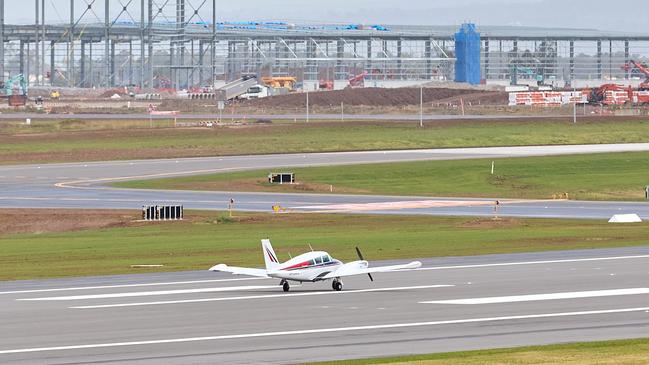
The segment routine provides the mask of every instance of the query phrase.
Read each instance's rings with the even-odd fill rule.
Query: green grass
[[[457,352],[384,358],[327,362],[318,363],[314,365],[371,365],[375,364],[426,365],[502,365],[510,364],[531,365],[569,364],[574,365],[619,365],[646,364],[649,351],[649,339],[634,339],[628,340],[605,341],[541,346],[536,346],[502,349]]]
[[[296,178],[302,185],[290,186],[269,185],[266,181],[267,170],[161,179],[156,180],[120,182],[114,185],[121,187],[167,189],[287,191],[328,193],[332,184],[334,193],[356,193],[402,195],[452,196],[549,199],[555,195],[567,192],[571,199],[590,200],[635,200],[644,199],[644,187],[649,184],[649,153],[615,153],[544,157],[495,159],[495,175],[490,175],[491,159],[458,160],[452,161],[432,161],[289,169],[296,173]]]
[[[289,252],[295,255],[306,251],[309,244],[318,249],[324,249],[340,259],[349,260],[355,257],[354,246],[359,245],[368,259],[404,259],[425,257],[469,255],[647,245],[649,238],[649,223],[626,225],[610,225],[604,221],[531,219],[493,221],[489,219],[459,218],[439,218],[416,216],[395,216],[237,213],[232,223],[225,219],[215,223],[222,214],[217,212],[185,212],[192,221],[155,223],[126,227],[84,230],[60,233],[18,234],[0,236],[0,280],[145,272],[150,270],[129,268],[135,264],[164,264],[164,268],[153,271],[201,270],[217,263],[258,267],[263,265],[258,242],[261,238],[270,237],[281,260],[287,259]]]
[[[0,129],[0,164],[24,162],[54,162],[67,161],[227,155],[360,150],[500,146],[558,144],[614,143],[642,142],[649,140],[649,121],[630,120],[609,121],[599,120],[574,124],[568,122],[548,121],[485,121],[431,122],[421,129],[414,123],[333,122],[327,123],[274,123],[270,125],[201,129],[147,128],[148,122],[102,122],[98,124],[102,130],[88,131],[94,128],[92,122],[71,120],[50,124],[38,122],[34,127],[10,125]],[[31,133],[35,128],[39,133]]]

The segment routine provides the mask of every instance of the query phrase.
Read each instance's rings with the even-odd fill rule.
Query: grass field
[[[382,364],[405,365],[508,365],[512,364],[521,365],[557,365],[561,364],[582,365],[624,365],[647,364],[649,351],[649,339],[634,339],[628,340],[590,342],[542,346],[537,346],[503,349],[446,353],[361,360],[355,360],[317,363],[313,365],[365,365]]]
[[[53,219],[37,233],[10,233],[13,223],[36,217],[24,212],[14,217],[4,216],[0,226],[0,232],[8,232],[0,236],[0,280],[147,272],[147,269],[132,269],[129,265],[148,264],[162,264],[166,266],[155,271],[201,270],[219,262],[257,267],[263,265],[259,244],[261,238],[270,237],[281,260],[287,259],[289,251],[294,255],[304,252],[310,243],[314,248],[326,250],[336,257],[344,260],[355,259],[354,245],[359,245],[368,259],[404,259],[439,256],[450,256],[646,245],[649,239],[649,223],[629,225],[611,225],[603,221],[532,219],[507,219],[500,221],[470,218],[438,218],[415,216],[391,216],[236,213],[233,220],[218,212],[186,212],[187,220],[180,222],[150,223],[127,223],[139,213],[134,211],[129,216],[119,212],[123,224],[110,223],[102,228],[77,229],[78,225],[69,223],[70,230],[62,232],[51,232],[66,225]],[[103,214],[108,218],[113,213],[107,211]]]
[[[608,120],[597,118],[574,125],[567,121],[471,121],[431,122],[420,128],[417,123],[367,122],[327,122],[299,123],[289,122],[227,126],[212,128],[160,128],[165,125],[170,125],[172,121],[156,121],[154,128],[148,128],[148,122],[104,121],[85,121],[73,120],[54,122],[36,122],[30,127],[14,123],[0,123],[0,164],[40,162],[53,162],[228,155],[359,150],[531,145],[641,142],[649,140],[649,120]]]
[[[571,199],[590,200],[644,200],[644,187],[649,184],[649,153],[615,153],[544,157],[511,158],[495,160],[495,175],[490,175],[491,159],[458,160],[454,161],[433,161],[289,169],[297,174],[298,185],[271,185],[266,182],[267,170],[140,181],[119,182],[116,186],[137,188],[204,190],[239,190],[252,191],[329,193],[332,185],[334,193],[384,194],[391,195],[456,196],[514,198],[534,198],[547,199],[566,192]]]

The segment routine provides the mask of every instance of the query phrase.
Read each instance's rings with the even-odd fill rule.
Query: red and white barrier
[[[509,105],[512,106],[520,105],[533,106],[557,106],[575,103],[587,103],[587,96],[580,91],[570,92],[538,91],[536,92],[513,92],[509,94]]]

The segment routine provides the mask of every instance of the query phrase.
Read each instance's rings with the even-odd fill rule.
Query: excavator
[[[588,94],[588,100],[590,104],[605,105],[620,105],[624,104],[649,105],[649,68],[639,62],[631,59],[628,63],[624,64],[621,68],[625,71],[629,72],[636,69],[647,78],[639,85],[638,89],[634,89],[630,86],[626,86],[615,84],[604,84],[596,88],[583,90],[584,93]]]
[[[368,73],[365,71],[359,74],[353,75],[348,78],[349,86],[353,88],[357,88],[364,87],[364,80]]]
[[[28,91],[28,87],[27,82],[23,74],[19,74],[9,78],[4,84],[4,95],[8,100],[9,106],[22,106],[26,105]]]
[[[629,86],[625,86],[614,84],[604,84],[596,88],[583,90],[588,94],[588,100],[590,104],[607,104],[606,97],[607,92],[626,92],[629,100],[632,100],[633,96],[633,89]]]

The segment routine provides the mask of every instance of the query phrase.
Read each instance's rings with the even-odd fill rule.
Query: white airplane
[[[210,267],[209,271],[226,272],[238,275],[246,275],[258,277],[281,279],[280,284],[286,293],[290,288],[289,281],[300,282],[313,282],[329,280],[333,280],[332,287],[334,291],[341,291],[343,286],[341,278],[349,276],[367,274],[373,282],[371,273],[380,272],[387,272],[408,269],[414,269],[423,265],[418,261],[414,261],[407,264],[369,268],[368,262],[364,260],[360,250],[356,246],[356,250],[360,260],[347,263],[342,262],[331,257],[326,251],[314,251],[302,254],[283,263],[279,262],[269,239],[261,240],[266,269],[235,267],[220,264]]]

